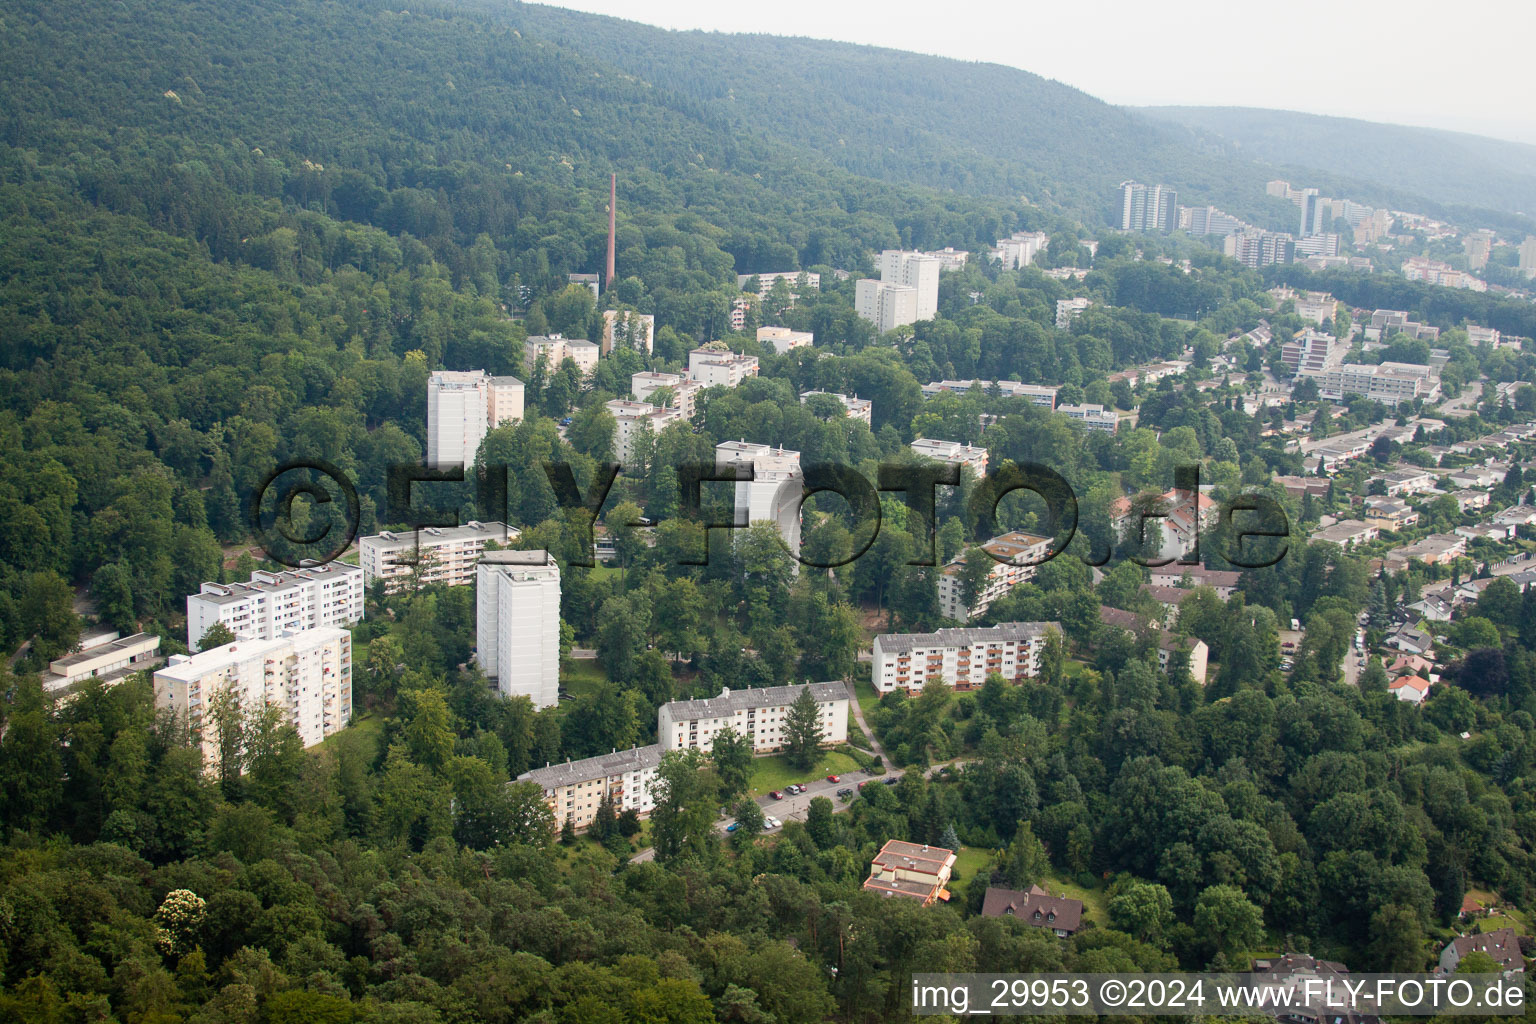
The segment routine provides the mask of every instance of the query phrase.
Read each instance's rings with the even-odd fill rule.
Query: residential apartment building
[[[811,396],[828,394],[840,401],[846,410],[847,418],[861,422],[867,425],[872,425],[872,402],[843,394],[826,392],[818,390],[813,390],[800,393],[800,402],[804,405]]]
[[[784,280],[794,294],[803,286],[807,289],[819,290],[820,274],[801,271],[787,271],[785,272],[765,272],[753,275],[737,274],[738,288],[744,289],[752,278],[756,277],[758,281],[758,294],[761,299],[767,297],[778,280]]]
[[[964,554],[945,566],[939,575],[937,584],[939,608],[945,617],[963,622],[984,613],[991,604],[1004,596],[1016,586],[1033,578],[1039,565],[1046,560],[1050,552],[1051,539],[1014,531],[989,540],[979,547],[992,562],[989,574],[973,606],[967,606],[961,583],[961,571],[967,562]]]
[[[1092,305],[1092,300],[1085,297],[1076,297],[1057,300],[1055,310],[1055,325],[1057,329],[1063,330],[1069,329],[1074,319],[1082,312]]]
[[[240,640],[193,655],[174,655],[153,677],[156,707],[173,713],[188,724],[201,750],[205,772],[214,773],[220,766],[218,727],[204,722],[216,693],[231,692],[247,712],[270,706],[281,708],[286,722],[297,731],[305,748],[312,746],[348,725],[352,709],[352,653],[350,633],[338,627],[320,627],[268,639]]]
[[[1344,363],[1321,372],[1313,372],[1304,365],[1297,376],[1316,379],[1320,396],[1338,401],[1348,394],[1356,394],[1392,406],[1421,397],[1431,397],[1438,389],[1433,370],[1429,365],[1386,362],[1379,365]]]
[[[81,683],[94,679],[110,685],[133,673],[142,671],[158,663],[161,638],[157,634],[139,633],[120,638],[115,631],[83,639],[80,650],[51,661],[48,673],[42,677],[43,688],[49,693],[57,695]]]
[[[957,857],[956,851],[897,840],[888,840],[872,862],[869,875],[862,887],[886,897],[899,897],[916,900],[926,907],[937,900],[947,901],[951,896],[947,888]]]
[[[205,633],[215,622],[222,622],[234,636],[249,639],[270,639],[282,634],[326,626],[348,626],[364,618],[365,573],[361,567],[335,561],[284,572],[255,571],[247,583],[203,583],[199,592],[186,597],[187,648],[196,651]]]
[[[1488,265],[1495,237],[1493,231],[1483,230],[1477,230],[1466,236],[1463,243],[1469,269],[1473,271],[1483,269]]]
[[[662,751],[657,743],[527,771],[517,777],[518,782],[534,782],[543,788],[546,802],[554,816],[557,829],[568,821],[579,831],[587,829],[595,820],[598,808],[605,797],[611,798],[616,814],[632,810],[640,817],[648,817],[654,806],[654,782]]]
[[[472,465],[487,431],[505,423],[520,420],[524,412],[524,383],[517,378],[508,376],[489,376],[482,370],[470,371],[435,371],[429,377],[427,399],[427,463],[429,467],[442,468]]]
[[[1001,260],[1003,270],[1016,270],[1030,265],[1037,254],[1046,249],[1049,243],[1049,236],[1043,232],[1020,232],[1013,233],[1008,239],[999,239],[991,254],[993,258]]]
[[[1369,523],[1356,520],[1342,520],[1315,532],[1309,538],[1309,542],[1322,542],[1332,544],[1345,549],[1361,546],[1375,540],[1379,535],[1379,528]]]
[[[1054,410],[1059,390],[1056,386],[1026,384],[1013,381],[989,381],[973,379],[969,380],[944,380],[932,382],[921,387],[925,399],[947,392],[956,393],[967,393],[978,390],[983,393],[989,393],[995,388],[1001,396],[1025,399],[1038,406]]]
[[[862,279],[855,283],[855,311],[859,316],[875,325],[881,334],[897,327],[933,318],[937,309],[938,282],[944,261],[920,252],[886,250],[880,255],[880,280]]]
[[[1230,598],[1240,583],[1241,573],[1237,571],[1208,569],[1199,565],[1189,566],[1172,564],[1150,569],[1150,583],[1154,586],[1185,587],[1211,586],[1222,600]]]
[[[1113,410],[1097,404],[1084,404],[1072,405],[1058,406],[1056,411],[1083,424],[1088,430],[1114,433],[1118,430],[1119,415]]]
[[[1203,207],[1180,207],[1178,228],[1198,237],[1212,235],[1227,236],[1253,227],[1244,221],[1213,206]]]
[[[1536,236],[1527,236],[1520,246],[1519,251],[1518,268],[1528,277],[1536,277]]]
[[[1342,364],[1349,350],[1349,344],[1338,339],[1332,335],[1310,329],[1282,344],[1281,359],[1293,374],[1304,374],[1308,376],[1320,376]]]
[[[847,742],[850,693],[841,681],[826,682],[732,690],[726,687],[715,697],[666,703],[658,709],[657,736],[662,748],[668,750],[698,749],[709,752],[716,736],[726,727],[750,741],[755,754],[767,754],[783,749],[787,735],[786,723],[790,707],[804,689],[809,689],[817,704],[822,745],[834,745]]]
[[[988,450],[982,447],[955,442],[925,438],[920,438],[913,441],[910,446],[916,454],[940,461],[971,468],[978,477],[985,475],[987,469],[989,454]]]
[[[358,539],[359,559],[365,587],[383,579],[387,594],[400,593],[415,574],[423,585],[462,586],[475,582],[476,565],[487,542],[506,543],[519,537],[520,531],[501,522],[482,523],[472,520],[460,527],[429,527],[412,531],[386,532]]]
[[[525,343],[524,358],[526,370],[531,373],[541,356],[546,360],[547,372],[555,373],[566,359],[570,359],[584,378],[589,376],[596,368],[600,353],[600,346],[590,341],[579,339],[567,339],[558,333],[546,336],[530,336]]]
[[[716,467],[740,466],[752,468],[752,480],[738,480],[735,486],[735,508],[738,522],[753,523],[764,520],[773,523],[790,551],[798,555],[800,548],[800,506],[803,500],[804,477],[800,463],[800,453],[767,445],[736,441],[716,445]]]
[[[654,436],[672,422],[685,422],[684,418],[679,410],[643,403],[620,400],[606,402],[605,407],[615,419],[614,452],[621,465],[634,461],[634,439],[648,430]]]
[[[812,346],[814,341],[814,332],[792,330],[781,326],[766,326],[757,328],[757,341],[775,354],[782,354],[792,349]]]
[[[1123,231],[1166,232],[1174,230],[1178,224],[1177,191],[1163,184],[1148,186],[1132,180],[1120,183],[1121,214],[1120,227]]]
[[[873,683],[880,694],[892,692],[899,688],[911,693],[919,693],[929,679],[939,678],[959,691],[980,687],[988,675],[995,672],[1012,681],[1038,676],[1040,655],[1048,630],[1061,631],[1058,622],[1009,622],[986,628],[950,628],[931,633],[881,634],[873,643]]]
[[[669,390],[670,396],[664,404],[677,410],[685,420],[691,420],[695,413],[697,396],[705,385],[685,375],[646,371],[633,374],[631,390],[639,402],[648,402],[656,391],[664,388]]]
[[[734,353],[722,342],[713,342],[690,351],[688,376],[704,387],[722,386],[732,388],[739,386],[743,380],[758,375],[759,363],[758,357]]]
[[[1250,268],[1255,268],[1276,264],[1288,264],[1294,261],[1296,250],[1295,240],[1289,234],[1258,230],[1250,230],[1227,235],[1223,240],[1223,253]]]
[[[1402,333],[1412,338],[1429,341],[1438,341],[1439,328],[1411,320],[1409,312],[1400,310],[1376,309],[1372,314],[1368,323],[1362,329],[1367,340],[1378,340],[1387,335],[1394,333]]]
[[[503,550],[484,553],[477,566],[476,580],[477,630],[476,662],[504,697],[527,696],[536,708],[552,707],[558,702],[560,627],[560,571],[553,557],[544,550]]]
[[[654,351],[655,315],[637,313],[632,310],[604,310],[602,314],[603,324],[600,346],[600,354],[607,355],[617,346],[626,346],[650,355]]]

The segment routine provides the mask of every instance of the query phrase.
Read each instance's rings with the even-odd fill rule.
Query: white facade
[[[903,689],[911,693],[920,692],[928,679],[939,678],[959,691],[980,687],[990,673],[998,673],[1010,681],[1038,676],[1039,658],[1048,630],[1060,631],[1060,625],[1052,622],[1012,622],[985,628],[955,628],[920,634],[884,634],[876,637],[873,647],[873,680],[876,690],[883,694]]]
[[[913,441],[910,446],[915,453],[940,461],[971,467],[978,477],[985,475],[990,454],[986,448],[966,445],[962,443],[925,438],[920,438]]]
[[[1087,429],[1105,432],[1113,434],[1118,430],[1119,414],[1099,404],[1080,404],[1078,405],[1062,405],[1057,408],[1058,412],[1082,423]]]
[[[933,318],[937,311],[938,285],[944,261],[920,252],[885,250],[880,257],[880,280],[860,279],[855,285],[855,308],[857,315],[874,324],[882,334],[903,325]]]
[[[798,555],[800,548],[800,506],[803,499],[803,478],[799,452],[765,445],[737,441],[720,443],[716,448],[716,467],[749,466],[753,469],[753,481],[738,481],[735,486],[735,509],[738,522],[745,518],[746,524],[767,520],[775,525],[789,550]]]
[[[781,354],[792,349],[811,346],[814,341],[814,333],[805,331],[797,331],[781,326],[766,326],[757,328],[757,341],[776,354]]]
[[[330,626],[347,626],[364,618],[365,575],[362,567],[332,562],[285,572],[256,571],[247,583],[203,583],[198,593],[187,596],[187,648],[196,651],[204,634],[216,622],[221,622],[237,637],[248,639],[271,639],[285,633]]]
[[[671,423],[684,421],[685,417],[676,409],[660,407],[644,403],[621,400],[613,400],[604,405],[615,419],[615,454],[621,465],[633,461],[635,438],[648,427],[654,436]]]
[[[307,748],[348,725],[352,709],[352,654],[350,633],[337,627],[322,627],[271,639],[238,641],[194,655],[176,655],[153,676],[156,707],[170,710],[189,724],[201,747],[205,770],[212,772],[220,766],[217,728],[202,728],[214,694],[227,690],[236,694],[242,707],[249,712],[268,706],[279,706]]]
[[[704,387],[723,386],[733,388],[739,386],[743,380],[758,375],[759,362],[758,357],[734,353],[725,348],[716,349],[705,346],[690,351],[688,375]]]
[[[945,617],[963,622],[986,611],[992,603],[1002,598],[1016,586],[1033,578],[1050,551],[1050,539],[1019,532],[1012,532],[992,539],[980,546],[987,553],[980,557],[993,556],[988,577],[973,607],[966,604],[962,590],[960,573],[966,563],[964,555],[951,561],[940,573],[937,586],[940,612]]]
[[[956,380],[947,379],[923,385],[922,390],[925,398],[948,392],[963,394],[978,389],[986,394],[995,386],[1000,394],[1006,397],[1025,398],[1035,405],[1050,409],[1055,408],[1059,388],[1053,386],[1026,384],[1012,381]]]
[[[660,745],[650,744],[604,755],[551,765],[523,773],[516,781],[533,781],[543,788],[546,802],[553,814],[557,828],[569,821],[578,830],[586,830],[593,822],[604,796],[611,798],[616,814],[631,810],[641,817],[648,817],[654,806],[654,782],[661,752]]]
[[[560,627],[560,577],[558,565],[546,551],[502,551],[484,553],[477,567],[477,662],[504,697],[527,696],[537,708],[554,706],[558,700]]]
[[[1303,366],[1298,375],[1315,378],[1321,397],[1339,400],[1348,394],[1356,394],[1391,405],[1421,397],[1430,397],[1438,388],[1432,368],[1428,365],[1389,362],[1377,365],[1344,363],[1315,374]]]
[[[758,294],[760,298],[767,297],[776,282],[781,279],[785,280],[793,294],[798,287],[801,276],[806,277],[806,288],[819,290],[820,274],[800,271],[788,271],[786,272],[765,272],[754,275],[737,274],[738,288],[744,288],[753,276],[757,277],[759,283]]]
[[[569,359],[575,364],[582,377],[590,376],[596,367],[601,348],[593,342],[579,339],[567,339],[558,333],[546,336],[531,336],[527,339],[524,356],[526,368],[531,371],[541,356],[547,360],[548,372],[552,373],[559,369],[564,360]]]
[[[641,314],[631,311],[606,310],[602,312],[603,330],[600,352],[604,355],[610,353],[616,345],[625,345],[648,354],[652,354],[654,346],[655,315]]]
[[[503,544],[520,536],[520,531],[499,522],[484,523],[470,521],[461,527],[430,527],[414,531],[394,532],[387,531],[359,539],[359,562],[365,586],[371,586],[376,580],[384,579],[386,593],[398,593],[406,584],[416,563],[420,563],[419,574],[424,585],[466,586],[474,582],[477,563],[488,540]]]
[[[685,375],[646,371],[633,374],[631,389],[637,401],[647,402],[658,389],[669,388],[673,396],[666,406],[676,409],[684,419],[691,419],[696,411],[696,399],[703,386],[700,382]]]
[[[161,639],[157,634],[139,633],[121,639],[113,632],[88,640],[82,640],[82,650],[52,661],[42,681],[45,690],[55,693],[90,679],[100,679],[104,684],[114,682],[134,672],[140,671],[158,662],[158,652]]]
[[[829,394],[840,401],[846,410],[848,418],[872,425],[872,402],[838,393],[832,393],[816,390],[801,392],[800,399],[802,404],[806,403],[807,399],[814,395]]]
[[[429,376],[428,385],[427,465],[436,468],[472,465],[487,431],[504,423],[520,420],[524,412],[524,383],[516,378],[487,376],[483,370],[470,371],[436,371]]]
[[[1055,326],[1062,330],[1068,329],[1076,316],[1093,304],[1091,300],[1085,297],[1076,297],[1074,298],[1058,300],[1056,304],[1055,315]]]
[[[715,735],[727,727],[750,741],[755,754],[771,753],[782,748],[787,734],[785,725],[790,707],[803,689],[809,686],[818,703],[821,743],[831,745],[846,742],[849,707],[848,691],[840,681],[735,690],[725,689],[717,697],[664,704],[658,710],[658,740],[663,749],[678,750],[693,748],[710,751]]]
[[[999,239],[992,253],[993,257],[1000,260],[1004,270],[1019,269],[1030,265],[1037,254],[1045,250],[1049,243],[1049,236],[1043,232],[1021,232],[1014,232],[1008,239]]]

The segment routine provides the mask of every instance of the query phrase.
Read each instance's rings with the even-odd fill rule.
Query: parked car
[[[775,800],[781,800],[785,797],[783,791],[777,790],[770,792],[770,797]]]
[[[771,830],[781,827],[782,823],[776,816],[765,816],[765,829]]]
[[[839,776],[835,774],[831,774],[826,777],[827,782],[837,784],[840,780]]]
[[[854,795],[854,790],[847,788],[837,790],[837,795],[841,801],[846,802],[852,799]]]
[[[900,777],[892,776],[883,780],[883,783],[888,786],[892,786],[896,785],[901,781]]]
[[[739,822],[733,822],[727,826],[725,830],[728,833],[732,833],[736,831],[741,827]]]
[[[785,792],[791,795],[798,795],[801,791],[799,785],[791,784],[785,787]]]

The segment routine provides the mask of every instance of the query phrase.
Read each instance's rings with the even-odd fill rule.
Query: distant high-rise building
[[[1327,223],[1327,218],[1331,208],[1330,201],[1321,197],[1315,189],[1309,189],[1302,198],[1300,204],[1300,224],[1298,235],[1303,238],[1322,233]]]
[[[1519,268],[1529,277],[1536,277],[1536,236],[1527,236],[1519,249]]]
[[[1177,191],[1165,185],[1148,186],[1134,181],[1125,181],[1120,184],[1121,204],[1121,229],[1127,231],[1162,232],[1172,231],[1178,227]]]
[[[874,324],[881,333],[922,320],[932,319],[936,312],[939,276],[945,262],[937,257],[918,252],[886,250],[880,256],[881,280],[863,279],[856,283],[855,306],[857,314]]]
[[[746,526],[759,521],[769,521],[775,525],[789,550],[798,555],[800,548],[800,507],[803,501],[804,481],[799,452],[762,444],[737,441],[716,445],[716,462],[718,469],[732,466],[751,467],[752,480],[739,480],[735,486],[735,510],[739,521],[744,517]]]
[[[476,660],[488,678],[494,679],[500,693],[506,697],[527,696],[536,708],[555,706],[558,700],[560,633],[560,572],[553,558],[544,550],[502,550],[483,553],[476,572],[477,636]]]
[[[1294,239],[1288,234],[1263,231],[1245,231],[1226,236],[1223,248],[1224,253],[1247,266],[1255,268],[1278,263],[1285,264],[1293,262],[1296,248]]]
[[[1488,264],[1494,239],[1494,233],[1486,230],[1479,230],[1468,235],[1464,241],[1464,250],[1466,254],[1469,269],[1474,271],[1485,268]]]
[[[505,422],[521,420],[524,410],[524,383],[517,378],[506,376],[490,377],[482,370],[469,371],[436,371],[428,379],[427,412],[427,465],[434,468],[446,468],[472,465],[486,433]]]

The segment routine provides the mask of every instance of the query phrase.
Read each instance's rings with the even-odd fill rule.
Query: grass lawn
[[[575,697],[594,691],[607,681],[607,676],[597,659],[570,659],[561,664],[560,683],[565,692]]]
[[[591,578],[595,580],[605,580],[611,577],[618,577],[623,571],[619,566],[606,564],[601,562],[596,562],[598,563],[588,569],[588,573]]]
[[[1051,875],[1041,880],[1040,885],[1053,895],[1063,895],[1083,902],[1085,913],[1101,926],[1108,926],[1109,922],[1105,893],[1101,887],[1086,889],[1061,877]]]
[[[983,848],[962,847],[957,853],[957,860],[952,873],[962,884],[967,883],[979,874],[987,870],[992,860],[994,851]],[[951,884],[952,891],[955,886]]]
[[[773,790],[779,790],[790,784],[809,781],[834,774],[851,776],[857,774],[860,780],[865,778],[855,761],[848,755],[830,751],[823,751],[814,769],[805,771],[791,767],[784,755],[767,756],[754,759],[749,786],[749,794],[754,797],[763,795]]]
[[[341,743],[355,743],[366,744],[370,752],[375,751],[382,738],[384,723],[383,716],[373,713],[365,713],[356,717],[348,727],[325,738],[322,742],[321,747],[329,746],[334,747]]]
[[[879,702],[881,696],[875,689],[871,681],[860,680],[855,682],[855,690],[858,703],[863,714],[867,721],[875,707]]]
[[[1080,676],[1090,668],[1085,662],[1078,660],[1069,658],[1065,660],[1063,671],[1066,678],[1074,678]]]

